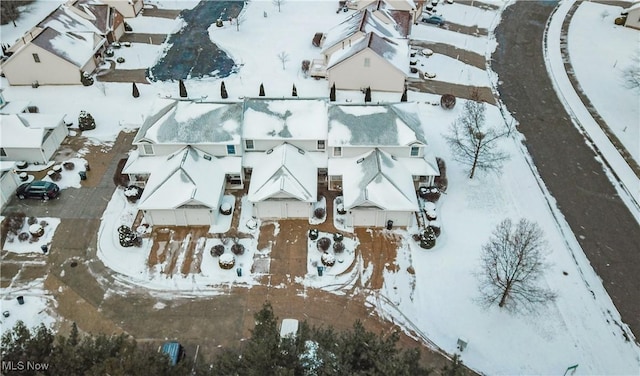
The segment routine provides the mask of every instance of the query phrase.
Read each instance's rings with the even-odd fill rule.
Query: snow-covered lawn
[[[160,45],[155,45],[140,43],[132,43],[130,48],[123,46],[118,49],[113,49],[115,55],[109,59],[116,61],[120,57],[124,58],[125,62],[116,64],[116,69],[145,69],[156,64],[163,51],[166,46]]]
[[[29,235],[28,239],[23,241],[19,240],[18,236],[11,233],[7,234],[7,237],[3,246],[3,250],[15,253],[35,253],[42,254],[41,246],[45,245],[50,246],[52,240],[56,229],[60,222],[59,218],[44,217],[42,218],[36,218],[36,223],[40,224],[45,233],[42,236],[36,237]],[[17,231],[18,235],[22,233],[29,233],[30,226],[27,221],[28,217],[25,217],[24,223],[21,229]]]
[[[474,52],[479,54],[484,55],[487,50],[493,51],[497,43],[492,39],[485,37],[473,36],[452,31],[432,25],[420,23],[412,28],[411,38],[414,39],[423,40],[431,42],[438,42],[448,44],[456,47]]]
[[[53,298],[44,288],[44,279],[37,279],[30,281],[28,285],[15,288],[10,287],[0,289],[0,315],[0,334],[3,334],[13,328],[18,321],[22,321],[27,328],[33,328],[43,323],[46,327],[52,328],[56,322],[55,314],[51,312],[56,303]],[[24,304],[19,304],[17,298],[22,295]]]
[[[131,27],[134,33],[147,33],[154,34],[158,33],[165,34],[170,34],[178,31],[185,25],[184,21],[180,17],[173,19],[155,17],[139,16],[135,18],[127,19],[126,21]]]
[[[614,19],[620,15],[622,7],[586,2],[580,5],[570,22],[568,45],[571,63],[582,88],[599,113],[636,161],[640,164],[640,88],[635,90],[624,87],[628,80],[623,73],[624,69],[639,64],[640,60],[632,60],[635,58],[640,59],[640,36],[638,31],[630,28],[614,25]]]
[[[490,86],[490,81],[486,71],[464,63],[458,60],[445,55],[435,54],[429,57],[417,56],[411,59],[417,61],[416,67],[420,71],[436,74],[435,80],[471,86]],[[409,74],[413,77],[418,77],[418,74]]]
[[[442,0],[435,8],[434,10],[436,14],[443,16],[445,21],[467,26],[476,26],[479,28],[489,29],[494,21],[496,15],[495,11],[480,9],[476,7],[472,7],[468,3],[464,4],[457,3],[449,4]]]
[[[63,166],[60,173],[60,180],[56,181],[53,181],[50,176],[46,176],[41,180],[46,181],[54,182],[61,190],[72,187],[75,188],[81,188],[81,181],[80,172],[86,172],[86,160],[82,158],[72,158],[59,164],[61,167],[65,162],[69,162],[73,163],[74,167],[72,170],[67,170]]]

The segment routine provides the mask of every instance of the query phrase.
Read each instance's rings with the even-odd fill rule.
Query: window
[[[341,147],[334,147],[334,150],[333,155],[336,156],[342,156],[342,151]]]
[[[317,143],[317,149],[320,150],[324,150],[325,148],[325,141],[323,140],[318,140]]]
[[[411,148],[410,155],[413,157],[419,156],[419,147],[417,146],[412,146]]]
[[[235,153],[235,146],[233,145],[228,145],[226,146],[227,150],[227,154],[232,155],[236,154]]]
[[[370,58],[366,57],[365,59],[364,57],[364,67],[370,67]]]
[[[254,141],[252,140],[245,140],[245,145],[246,149],[254,149]]]
[[[143,144],[143,148],[144,154],[149,155],[153,155],[154,153],[153,145],[149,144]]]
[[[7,156],[6,152],[4,148],[0,148],[0,156],[5,157]]]
[[[32,55],[35,62],[35,63],[39,63],[41,62],[38,54],[37,53],[33,53]]]

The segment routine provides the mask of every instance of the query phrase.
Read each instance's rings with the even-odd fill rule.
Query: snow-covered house
[[[23,161],[31,163],[47,163],[58,148],[68,133],[63,115],[55,115],[32,113],[21,113],[17,114],[0,114],[0,161]]]
[[[395,104],[363,105],[332,105],[329,109],[329,127],[327,144],[329,156],[328,168],[329,180],[329,189],[339,189],[343,187],[344,174],[340,166],[343,158],[358,158],[374,149],[378,149],[392,156],[395,161],[403,166],[408,173],[408,177],[415,182],[416,188],[421,185],[431,186],[439,172],[435,158],[429,151],[415,103],[397,103]]]
[[[253,205],[254,210],[253,214],[261,218],[279,219],[284,218],[308,218],[312,213],[313,204],[317,201],[318,174],[313,161],[304,150],[287,143],[283,143],[263,153],[261,162],[253,169],[247,198]]]
[[[13,195],[20,182],[18,177],[14,171],[15,162],[11,161],[0,161],[0,210],[4,208],[9,201]]]
[[[206,158],[206,153],[187,145],[182,149],[167,156],[158,157],[163,161],[160,167],[151,174],[139,202],[138,209],[142,211],[147,222],[152,225],[195,226],[210,226],[216,223],[222,197],[224,193],[225,181],[224,168],[218,158]]]
[[[106,4],[116,9],[126,18],[133,18],[137,16],[142,10],[144,6],[144,0],[91,0],[96,1]]]
[[[373,9],[386,10],[396,12],[406,12],[410,14],[413,23],[417,23],[422,13],[425,1],[426,0],[347,0],[347,7],[358,10],[365,9]]]
[[[217,103],[184,101],[161,99],[156,102],[132,142],[136,148],[129,157],[122,172],[128,174],[132,184],[144,186],[145,182],[156,169],[163,169],[163,159],[188,145],[202,153],[203,160],[221,159],[220,167],[224,173],[228,188],[239,188],[243,187],[241,134],[242,116],[242,103]]]
[[[632,5],[624,10],[622,14],[626,15],[625,26],[628,27],[638,29],[640,30],[640,0],[637,0],[632,3]]]
[[[31,85],[35,84],[46,85],[80,84],[82,73],[92,73],[97,67],[106,44],[106,39],[93,32],[61,32],[49,26],[43,29],[35,28],[25,35],[9,49],[10,56],[1,66],[2,71],[10,85]]]
[[[78,32],[95,32],[105,37],[110,42],[118,41],[125,32],[124,21],[124,16],[115,8],[96,0],[69,0],[66,4],[62,5],[46,17],[38,26],[42,28],[49,26],[58,29],[59,31]]]
[[[326,179],[326,166],[327,108],[326,101],[317,99],[265,99],[251,98],[244,101],[243,128],[243,137],[244,147],[243,164],[247,178],[250,177],[249,200],[253,202],[256,209],[255,215],[265,218],[298,217],[308,217],[311,207],[311,203],[316,201],[318,180]]]
[[[407,39],[394,39],[380,36],[374,32],[370,32],[364,37],[347,47],[333,52],[328,58],[326,66],[326,74],[330,85],[335,84],[337,89],[348,90],[362,90],[368,87],[375,91],[402,92],[405,86],[405,82],[409,68],[409,47]]]
[[[382,150],[376,148],[360,156],[329,160],[330,173],[341,176],[344,210],[347,211],[345,226],[379,227],[387,226],[390,220],[392,226],[409,226],[415,214],[419,209],[411,173],[396,157]]]

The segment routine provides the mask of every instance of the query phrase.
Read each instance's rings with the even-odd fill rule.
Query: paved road
[[[557,204],[619,311],[636,336],[640,335],[640,295],[638,288],[638,276],[640,272],[640,227],[618,195],[592,150],[573,124],[559,100],[548,77],[542,54],[543,33],[546,21],[557,3],[548,1],[520,1],[507,8],[504,13],[496,34],[499,45],[493,56],[493,67],[500,76],[502,83],[499,88],[502,100],[520,123],[519,128],[526,138],[526,145],[544,182],[556,200]]]

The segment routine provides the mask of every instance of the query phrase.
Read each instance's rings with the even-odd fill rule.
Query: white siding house
[[[638,29],[640,30],[640,1],[635,0],[630,7],[624,10],[623,14],[626,14],[625,26],[628,27]]]
[[[55,115],[24,113],[18,114],[0,114],[0,161],[23,161],[31,163],[39,163],[46,164],[58,148],[68,133],[63,115]]]
[[[15,172],[14,173],[15,162],[11,161],[12,162],[0,162],[0,210],[4,208],[14,194],[16,189],[20,183],[18,178]]]
[[[132,18],[137,16],[142,10],[144,6],[144,0],[100,0],[101,2],[110,6],[116,9],[126,18]]]
[[[142,211],[147,222],[152,225],[197,226],[210,226],[215,225],[219,211],[219,206],[224,192],[225,180],[225,175],[217,158],[205,159],[203,152],[188,146],[183,149],[164,158],[162,168],[152,172],[139,202],[138,209]]]

